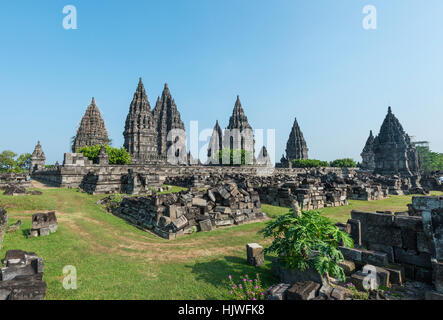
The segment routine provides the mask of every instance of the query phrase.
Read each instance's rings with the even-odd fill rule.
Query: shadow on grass
[[[247,264],[246,257],[244,258],[233,256],[225,256],[205,262],[200,262],[193,265],[188,265],[192,273],[196,275],[197,280],[203,281],[221,289],[226,288],[227,293],[230,289],[228,276],[231,275],[234,282],[239,284],[246,274],[250,279],[255,279],[257,274],[259,275],[263,288],[265,289],[278,282],[278,278],[273,275],[271,269],[271,262],[274,257],[270,256],[265,256],[265,266],[261,267],[257,267]]]

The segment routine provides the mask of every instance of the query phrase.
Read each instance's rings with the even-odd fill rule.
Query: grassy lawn
[[[122,220],[103,211],[95,202],[105,196],[95,196],[68,189],[42,189],[43,195],[37,196],[32,195],[11,197],[0,195],[0,205],[7,208],[10,225],[20,219],[24,222],[21,231],[6,234],[0,254],[3,259],[7,250],[18,249],[34,252],[45,259],[45,279],[48,285],[47,299],[230,299],[227,277],[230,273],[236,280],[245,273],[251,275],[260,274],[265,287],[277,282],[270,270],[271,258],[267,257],[265,267],[253,267],[246,264],[245,245],[249,242],[257,242],[265,246],[270,242],[257,233],[264,226],[265,222],[249,224],[216,230],[209,233],[198,233],[172,241],[164,240],[134,227]],[[324,213],[335,221],[346,221],[352,209],[369,210],[404,210],[411,197],[393,197],[375,202],[352,201],[348,207],[323,209]],[[25,233],[31,226],[31,214],[51,210],[56,210],[60,228],[56,233],[46,237],[26,239]],[[64,290],[62,284],[64,275],[62,271],[65,265],[76,266],[79,286],[76,290]],[[263,205],[263,211],[273,218],[285,213],[289,209]]]

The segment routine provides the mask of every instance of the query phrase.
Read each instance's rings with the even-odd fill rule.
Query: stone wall
[[[361,264],[370,264],[381,267],[402,270],[406,279],[430,283],[434,283],[437,290],[443,293],[443,197],[413,197],[413,202],[408,212],[401,212],[393,214],[389,212],[381,213],[372,213],[355,211],[351,211],[351,218],[348,222],[348,230],[354,240],[355,249],[341,248],[345,258]]]
[[[239,188],[235,183],[229,183],[204,191],[193,190],[188,192],[165,194],[140,197],[125,197],[118,205],[109,198],[102,201],[112,213],[145,230],[149,230],[166,239],[172,239],[198,231],[210,231],[216,228],[240,224],[264,219],[266,215],[262,212],[260,199],[256,191]]]

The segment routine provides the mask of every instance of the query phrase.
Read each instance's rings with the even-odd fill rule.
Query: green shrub
[[[328,167],[329,165],[330,164],[326,161],[317,160],[313,159],[295,159],[291,161],[294,168],[309,168]]]
[[[107,153],[109,157],[109,164],[121,165],[130,164],[131,160],[130,155],[124,147],[118,148],[108,146],[104,146]],[[78,152],[83,154],[86,157],[91,160],[96,164],[98,160],[98,156],[102,146],[100,145],[96,145],[92,146],[88,146],[80,148]]]
[[[285,267],[302,271],[312,268],[316,270],[320,275],[328,274],[337,278],[343,282],[346,278],[343,269],[339,266],[339,262],[345,259],[337,247],[343,242],[346,247],[353,247],[353,241],[347,233],[342,231],[332,224],[329,219],[321,215],[320,211],[306,211],[298,216],[294,216],[292,212],[288,214],[283,215],[267,224],[267,226],[261,231],[265,237],[270,237],[274,239],[270,247],[265,249],[265,253],[276,253],[280,261]]]
[[[346,158],[342,159],[338,159],[331,162],[330,161],[330,166],[332,167],[349,168],[353,168],[357,167],[357,164],[353,159],[349,158]]]
[[[433,152],[427,147],[421,146],[417,146],[416,149],[417,149],[420,161],[420,168],[422,172],[428,173],[436,171],[443,171],[443,154],[441,153]]]

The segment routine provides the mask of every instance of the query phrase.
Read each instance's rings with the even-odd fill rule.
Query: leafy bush
[[[264,290],[261,283],[260,278],[258,274],[256,274],[256,279],[251,280],[246,273],[241,279],[239,284],[236,284],[232,279],[231,275],[228,276],[230,284],[230,288],[229,292],[232,296],[234,300],[264,300]]]
[[[329,165],[330,164],[326,161],[317,160],[313,159],[295,159],[291,161],[294,168],[309,168],[328,167]]]
[[[357,165],[355,161],[353,159],[349,158],[345,158],[343,159],[338,159],[331,162],[330,161],[330,166],[332,167],[349,168],[353,168],[357,167]]]
[[[288,214],[283,215],[267,224],[267,226],[261,231],[265,237],[271,237],[274,239],[270,247],[266,248],[265,252],[269,253],[273,252],[279,256],[279,260],[285,267],[302,271],[312,268],[316,270],[320,275],[328,274],[337,278],[343,281],[346,279],[343,269],[339,266],[339,262],[344,260],[342,253],[338,250],[338,246],[343,242],[346,247],[353,247],[353,241],[347,233],[342,231],[332,224],[328,218],[322,216],[320,211],[304,211],[300,216],[294,216],[292,212]]]
[[[252,152],[242,149],[222,149],[224,150],[219,150],[218,157],[219,157],[218,162],[219,164],[228,165],[246,165],[253,164],[253,156]],[[229,161],[228,159],[229,156]]]
[[[419,155],[421,170],[426,173],[428,173],[438,171],[443,171],[443,154],[441,153],[433,152],[427,147],[419,146],[415,149],[417,149]]]
[[[109,157],[109,164],[113,164],[122,165],[131,163],[131,159],[129,154],[124,147],[118,148],[108,146],[104,146],[107,153]],[[98,156],[102,146],[100,145],[96,145],[92,146],[88,146],[80,148],[78,152],[83,154],[86,157],[91,160],[96,164],[98,160]]]

